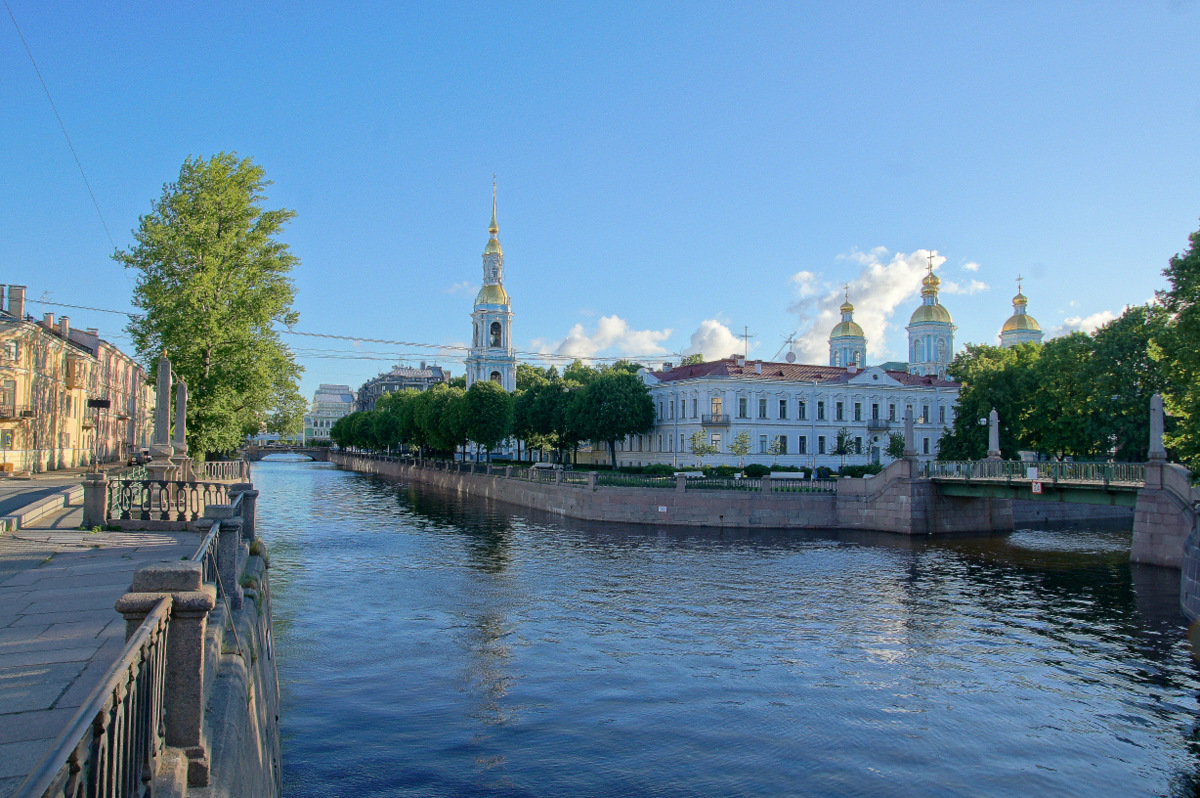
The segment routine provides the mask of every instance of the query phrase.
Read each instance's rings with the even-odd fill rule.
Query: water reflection
[[[805,533],[639,527],[579,522],[307,465],[258,468],[264,533],[271,542],[284,705],[285,761],[288,795],[831,795],[1194,794],[1200,757],[1195,734],[1197,671],[1188,654],[1171,571],[1128,566],[1127,531],[1028,530],[1006,537],[915,538],[834,531]]]

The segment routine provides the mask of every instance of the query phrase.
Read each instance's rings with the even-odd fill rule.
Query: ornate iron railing
[[[229,484],[217,482],[197,482],[154,480],[114,480],[107,484],[107,518],[119,520],[174,521],[194,521],[201,517],[207,505],[229,503]]]
[[[963,480],[1019,481],[1041,481],[1055,483],[1106,485],[1139,486],[1145,484],[1145,465],[1137,463],[1102,462],[1098,463],[1052,462],[986,461],[936,461],[925,463],[923,467],[923,475],[929,478]]]
[[[676,478],[672,476],[658,476],[639,474],[628,474],[617,472],[597,472],[596,481],[597,486],[622,487],[657,488],[675,489],[676,485]]]
[[[203,479],[215,481],[248,482],[250,478],[250,470],[249,463],[244,460],[231,460],[229,461],[207,461],[203,463],[200,475]]]
[[[154,607],[126,644],[123,654],[104,681],[82,705],[55,746],[17,789],[14,798],[102,798],[149,795],[149,784],[154,775],[163,746],[163,717],[168,635],[171,600],[164,597]]]

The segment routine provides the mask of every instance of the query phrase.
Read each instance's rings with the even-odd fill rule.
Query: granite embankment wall
[[[1134,508],[1115,505],[1082,504],[1034,500],[1012,500],[1013,522],[1017,526],[1043,523],[1056,524],[1064,524],[1084,522],[1095,522],[1116,526],[1131,526],[1134,518]]]
[[[836,492],[737,491],[719,490],[659,489],[610,487],[592,488],[587,486],[506,478],[503,472],[487,475],[423,467],[404,461],[339,452],[331,454],[331,461],[343,468],[390,478],[419,481],[446,491],[506,502],[578,519],[626,523],[739,528],[850,529],[913,534],[931,534],[957,532],[1012,531],[1011,501],[1000,499],[963,499],[940,497],[928,481],[913,478],[909,461],[895,461],[882,473],[871,478],[838,480]]]

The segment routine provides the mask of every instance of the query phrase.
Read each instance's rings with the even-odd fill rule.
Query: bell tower
[[[492,212],[489,228],[489,238],[482,256],[483,280],[475,301],[472,317],[473,330],[470,349],[466,361],[466,384],[468,388],[477,380],[494,381],[509,392],[515,391],[515,372],[516,362],[511,341],[512,312],[509,297],[503,286],[503,252],[498,239],[498,228],[496,212],[496,184],[494,178]]]

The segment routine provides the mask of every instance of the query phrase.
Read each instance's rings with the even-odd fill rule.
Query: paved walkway
[[[81,532],[82,507],[75,506],[44,517],[34,527],[0,535],[0,797],[7,798],[43,756],[117,659],[124,645],[124,620],[112,607],[128,588],[134,571],[145,564],[192,555],[198,544],[198,535],[186,532]],[[28,484],[35,496],[45,485]]]

